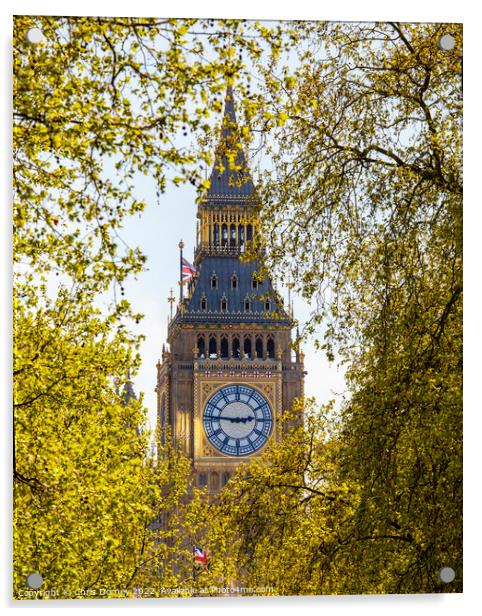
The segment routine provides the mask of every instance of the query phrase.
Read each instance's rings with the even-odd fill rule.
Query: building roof
[[[210,179],[210,186],[206,193],[201,197],[201,203],[217,206],[222,205],[248,205],[253,202],[255,190],[247,164],[245,156],[240,140],[239,129],[236,118],[233,91],[232,87],[228,85],[227,89],[221,136],[216,152],[216,156]]]
[[[210,246],[197,262],[198,270],[196,278],[191,282],[190,297],[184,299],[170,325],[189,323],[224,323],[263,324],[291,326],[292,322],[282,304],[282,299],[274,289],[268,277],[253,286],[254,274],[260,270],[261,264],[260,260],[244,261],[241,257],[242,246],[236,246],[220,255]],[[254,185],[248,171],[245,157],[239,139],[235,113],[232,87],[228,85],[220,146],[216,149],[216,160],[211,176],[211,184],[209,189],[200,201],[201,205],[225,206],[242,205],[247,207],[253,204],[255,193]],[[230,152],[233,156],[236,169],[231,168],[228,161]],[[214,275],[216,279],[216,285],[211,284]],[[235,276],[237,285],[232,285]]]
[[[290,319],[280,302],[280,298],[273,288],[271,282],[267,277],[254,288],[252,281],[255,273],[259,270],[260,264],[256,261],[243,262],[238,257],[208,256],[200,262],[198,277],[191,298],[185,300],[185,307],[182,312],[178,312],[174,320],[178,323],[196,322],[205,323],[217,323],[221,322],[240,323],[265,323],[285,325],[290,324]],[[245,308],[245,300],[250,302],[249,311]],[[213,288],[212,277],[216,276],[216,286]],[[265,304],[266,299],[270,302],[269,310]],[[206,307],[201,306],[204,298],[206,302]],[[226,303],[226,308],[221,307],[224,299]],[[236,277],[236,286],[233,285],[233,277]]]

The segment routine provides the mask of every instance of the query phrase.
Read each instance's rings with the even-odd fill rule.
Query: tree
[[[274,170],[266,173],[260,201],[269,258],[282,278],[292,277],[298,291],[309,301],[315,301],[312,326],[328,320],[328,339],[339,344],[360,334],[376,300],[373,296],[380,257],[379,248],[390,243],[404,253],[437,245],[443,238],[447,249],[440,257],[452,256],[460,266],[462,177],[461,172],[461,27],[455,24],[365,24],[299,23],[297,35],[302,42],[298,68],[291,74],[287,66],[282,66],[281,74],[266,72],[266,103],[260,112],[260,126],[268,125],[275,133],[269,150]],[[438,40],[444,32],[452,32],[457,44],[449,53],[440,48]],[[404,278],[419,272],[399,261],[396,274]]]
[[[323,347],[331,359],[335,352],[348,366],[347,377],[352,397],[342,406],[339,469],[343,480],[360,486],[360,500],[353,536],[337,574],[342,580],[339,592],[440,592],[461,590],[462,508],[462,413],[461,394],[462,362],[461,303],[462,299],[461,26],[456,24],[312,24],[299,24],[298,33],[303,42],[297,71],[266,72],[266,106],[260,119],[277,126],[275,144],[271,149],[274,171],[266,174],[261,211],[270,266],[284,278],[289,276],[302,296],[313,303],[313,315],[304,332],[313,333],[321,323],[325,326]],[[449,587],[442,584],[437,574],[444,565],[454,567],[457,580]],[[441,49],[438,38],[449,31],[456,42],[452,52]]]
[[[168,181],[200,184],[201,172],[199,161],[211,162],[209,150],[196,151],[190,136],[211,134],[212,115],[221,111],[227,81],[236,73],[250,79],[243,57],[247,59],[260,55],[264,46],[279,46],[279,29],[237,20],[195,20],[16,16],[14,32],[14,241],[14,258],[39,272],[59,272],[85,284],[89,282],[100,292],[114,283],[118,293],[126,276],[142,269],[145,260],[139,248],[125,248],[119,235],[123,223],[130,215],[141,212],[145,206],[133,192],[132,179],[140,173],[152,176],[160,197]],[[29,45],[26,34],[34,25],[42,29],[44,42]]]
[[[260,53],[260,42],[242,37],[247,26],[239,21],[86,18],[17,16],[14,25],[14,228],[15,292],[14,320],[15,524],[15,593],[23,590],[26,574],[37,568],[50,588],[60,588],[63,593],[100,586],[130,590],[139,580],[172,583],[181,580],[183,568],[169,560],[187,547],[179,539],[193,531],[186,522],[193,514],[184,499],[189,490],[187,461],[174,453],[154,464],[148,456],[148,433],[134,429],[143,425],[146,411],[140,402],[123,408],[113,382],[135,370],[139,360],[135,355],[140,338],[129,334],[129,319],[141,319],[124,296],[123,280],[143,269],[146,260],[140,249],[126,246],[121,237],[122,224],[146,207],[133,192],[132,181],[137,173],[151,174],[161,195],[168,181],[199,183],[198,157],[191,144],[175,145],[173,138],[210,130],[210,113],[221,111],[226,79],[244,65],[234,50],[250,55]],[[254,29],[267,42],[277,42],[277,32],[255,24]],[[34,26],[42,28],[43,42],[28,43],[27,31]],[[165,518],[154,544],[150,526],[162,512]],[[107,297],[102,311],[94,307]]]
[[[15,399],[14,520],[14,596],[25,599],[25,577],[32,572],[38,571],[44,579],[44,589],[57,592],[56,598],[73,598],[123,596],[124,588],[131,597],[136,586],[158,590],[159,585],[176,583],[182,573],[177,565],[180,540],[189,530],[185,497],[190,485],[190,465],[187,459],[167,445],[160,449],[157,462],[150,454],[150,436],[145,426],[145,412],[141,401],[124,399],[123,386],[127,368],[137,362],[127,335],[111,335],[111,323],[87,301],[80,301],[74,309],[67,294],[60,293],[55,303],[39,297],[36,287],[23,289],[22,301],[16,301],[14,371],[16,379]],[[155,522],[161,516],[168,522],[156,529]],[[102,595],[102,588],[110,591]]]

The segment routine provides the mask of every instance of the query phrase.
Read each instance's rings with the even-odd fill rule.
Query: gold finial
[[[175,298],[173,295],[173,290],[171,287],[170,291],[170,295],[167,299],[170,305],[170,320],[172,320],[173,316],[173,303],[175,302]]]

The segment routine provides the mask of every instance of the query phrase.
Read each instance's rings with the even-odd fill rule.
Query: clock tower
[[[280,416],[292,409],[294,399],[303,395],[303,357],[300,352],[293,357],[291,334],[293,325],[290,307],[286,310],[268,275],[261,273],[262,254],[255,260],[248,260],[245,255],[257,237],[256,193],[239,140],[232,89],[228,86],[221,135],[209,187],[199,200],[197,216],[199,220],[194,262],[196,273],[187,285],[181,285],[179,305],[168,327],[168,350],[163,346],[162,361],[157,364],[158,426],[162,435],[168,426],[175,442],[192,460],[196,484],[213,495],[225,485],[239,464],[261,454],[269,442],[283,438]]]

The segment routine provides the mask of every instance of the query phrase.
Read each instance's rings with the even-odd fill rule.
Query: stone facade
[[[237,129],[232,91],[228,87],[222,137],[211,179],[211,187],[199,202],[198,215],[200,226],[198,233],[195,263],[198,273],[188,285],[168,329],[169,352],[165,349],[157,368],[158,423],[161,431],[168,425],[171,429],[174,441],[192,460],[196,484],[213,495],[223,487],[238,466],[261,454],[269,442],[282,439],[280,416],[292,408],[294,399],[303,396],[303,355],[298,353],[293,357],[291,333],[294,322],[268,277],[258,275],[262,259],[247,261],[242,257],[256,235],[255,192],[238,139],[234,139],[236,172],[232,171],[227,160],[226,150]],[[212,445],[206,434],[203,417],[208,399],[223,387],[236,384],[246,386],[261,394],[269,405],[272,415],[272,428],[265,444],[250,455],[227,455]],[[246,418],[231,420],[247,422]]]

